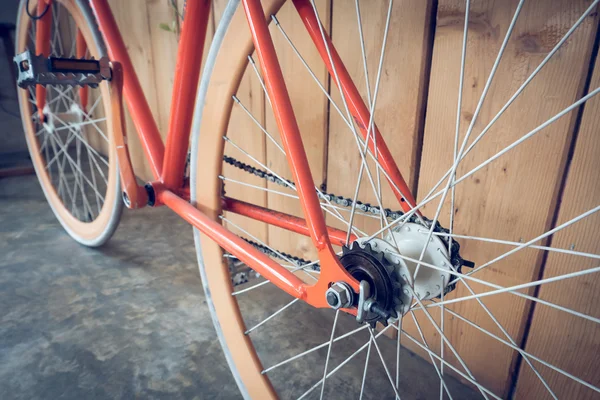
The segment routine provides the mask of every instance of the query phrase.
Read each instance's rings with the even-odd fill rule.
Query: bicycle
[[[102,246],[115,231],[123,208],[168,207],[193,226],[200,272],[213,321],[230,367],[244,398],[268,398],[297,396],[285,379],[268,376],[290,362],[325,348],[327,352],[315,384],[303,385],[300,398],[315,394],[343,397],[353,391],[363,397],[366,387],[381,397],[383,381],[391,397],[400,397],[400,337],[406,337],[430,359],[439,382],[439,397],[450,396],[449,373],[468,381],[485,399],[515,394],[510,388],[501,393],[482,385],[444,333],[444,313],[476,328],[517,353],[518,358],[538,380],[543,395],[555,398],[568,389],[545,379],[539,365],[581,386],[581,396],[599,393],[598,376],[579,377],[536,356],[524,348],[527,340],[515,339],[480,298],[505,293],[599,324],[592,310],[584,312],[541,299],[538,294],[519,290],[596,273],[599,267],[537,278],[523,284],[500,285],[471,275],[523,249],[532,248],[548,253],[598,259],[597,249],[576,250],[535,244],[596,213],[600,208],[591,194],[585,199],[594,206],[528,240],[517,242],[455,234],[455,186],[586,102],[600,91],[588,81],[585,95],[459,177],[457,171],[476,144],[581,25],[592,19],[599,0],[565,7],[576,15],[575,21],[494,118],[471,143],[474,126],[524,5],[524,0],[516,5],[475,111],[461,141],[459,137],[470,3],[466,0],[454,147],[449,169],[440,169],[442,177],[419,202],[398,167],[383,131],[374,120],[393,2],[385,10],[385,25],[373,91],[370,85],[360,6],[355,2],[365,83],[357,84],[345,65],[319,14],[323,9],[312,0],[296,0],[292,3],[328,74],[318,78],[276,17],[285,0],[231,0],[225,7],[200,77],[204,39],[209,25],[210,1],[190,1],[186,4],[179,48],[167,140],[164,145],[107,0],[42,0],[30,8],[30,1],[21,1],[18,17],[15,60],[19,74],[19,102],[29,151],[46,198],[60,223],[74,239],[86,246]],[[353,152],[344,165],[358,164],[351,176],[354,186],[322,185],[312,176],[315,162],[306,150],[269,27],[269,21],[283,35],[280,43],[290,47],[322,91],[322,105],[338,118],[337,125],[349,129]],[[335,311],[329,341],[265,367],[250,334],[300,301],[311,307]],[[294,298],[249,328],[238,299],[244,294],[274,286]],[[129,156],[121,99],[125,98],[155,180],[139,186]],[[271,108],[280,140],[271,135],[252,109],[236,94],[246,70],[255,76],[267,108]],[[476,264],[461,257],[460,246],[470,241],[496,242],[513,248],[490,260]],[[235,106],[260,135],[259,155],[246,151],[231,135]],[[327,391],[327,379],[365,350],[368,356],[345,393]],[[270,246],[282,229],[310,239],[307,260]],[[498,336],[445,305],[474,300],[502,334]],[[335,343],[351,335],[367,335],[367,342],[335,367],[329,365]],[[395,378],[387,366],[377,338],[390,331],[397,332]],[[271,208],[263,199],[272,195],[297,199],[302,213]],[[414,314],[420,310],[438,337],[436,344],[428,343]],[[356,318],[360,326],[344,335],[335,336],[339,318]],[[377,379],[366,379],[371,351],[380,357]],[[238,187],[254,188],[257,198],[241,200],[234,195]],[[403,325],[404,317],[412,318],[422,340],[414,338]],[[271,168],[277,157],[288,162],[290,176]],[[234,284],[244,284],[250,274],[258,274],[263,280],[236,291]],[[450,200],[449,223],[446,227],[439,222]],[[477,293],[470,284],[484,285],[490,291]],[[264,225],[241,222],[232,215],[239,215]],[[428,309],[441,309],[439,318],[432,317]],[[445,359],[444,353],[458,362],[459,367]],[[582,365],[593,361],[580,354]],[[224,154],[226,149],[246,160]],[[268,161],[266,153],[278,154]],[[367,197],[374,205],[357,199]],[[341,89],[336,95],[328,87]],[[371,187],[368,195],[361,185]]]

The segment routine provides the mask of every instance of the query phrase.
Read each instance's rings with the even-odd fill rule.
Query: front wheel
[[[39,181],[50,207],[65,230],[79,243],[89,246],[100,246],[110,238],[118,226],[123,206],[120,194],[120,182],[110,114],[110,96],[108,82],[103,82],[97,88],[50,85],[40,92],[37,88],[17,89],[23,127],[30,155]],[[50,22],[49,56],[74,58],[78,56],[100,58],[106,56],[106,50],[88,2],[71,0],[53,0],[44,17]],[[37,14],[37,2],[22,0],[18,12],[16,39],[16,54],[29,50],[35,53],[36,45],[36,22],[27,14],[26,6],[32,15]],[[37,95],[43,95],[45,99],[43,110],[38,110]]]

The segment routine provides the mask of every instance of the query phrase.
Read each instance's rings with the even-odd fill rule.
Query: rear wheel
[[[59,222],[74,239],[87,246],[100,246],[109,239],[117,227],[122,210],[119,175],[110,119],[110,98],[108,82],[104,82],[96,88],[50,85],[46,87],[44,110],[37,110],[36,89],[19,89],[18,94],[23,126],[31,159],[45,196]],[[50,57],[77,57],[77,36],[79,31],[87,49],[81,48],[85,58],[106,56],[106,50],[87,2],[71,0],[54,0],[46,14],[51,17],[50,44]],[[18,13],[16,43],[16,53],[28,50],[36,52],[36,22],[25,12],[28,5],[32,15],[37,14],[37,2],[22,0]]]
[[[493,162],[518,147],[523,160],[539,158],[540,143],[554,140],[535,135],[599,93],[593,82],[587,94],[574,91],[567,103],[557,103],[527,92],[528,99],[541,103],[538,115],[516,115],[522,129],[506,129],[498,119],[543,68],[552,70],[576,50],[574,31],[595,36],[588,23],[598,2],[572,2],[564,0],[549,8],[532,3],[548,21],[560,14],[569,20],[541,57],[529,59],[508,72],[523,77],[507,97],[505,88],[480,85],[476,92],[478,105],[496,96],[506,102],[466,117],[453,108],[451,135],[457,146],[450,157],[423,164],[420,171],[441,171],[418,198],[424,214],[433,220],[442,220],[449,231],[433,228],[424,220],[406,220],[393,213],[380,218],[382,208],[400,209],[378,165],[367,152],[367,169],[359,154],[362,144],[353,134],[357,129],[335,84],[337,76],[327,76],[319,59],[300,58],[307,50],[296,39],[306,34],[300,21],[270,27],[280,61],[289,55],[296,63],[284,72],[287,85],[299,88],[291,99],[295,110],[302,110],[301,132],[327,223],[361,237],[358,258],[378,257],[384,247],[403,260],[411,275],[407,278],[415,295],[408,313],[384,330],[405,332],[392,341],[367,325],[357,326],[353,317],[330,310],[318,310],[292,298],[262,278],[249,279],[255,275],[207,237],[194,230],[200,272],[213,321],[231,369],[243,395],[249,398],[395,398],[496,398],[508,396],[512,389],[487,383],[495,381],[484,368],[476,370],[469,361],[501,365],[502,383],[511,380],[514,356],[548,399],[564,391],[556,375],[591,398],[600,393],[598,375],[577,376],[572,370],[586,371],[591,358],[567,365],[538,358],[526,348],[517,324],[525,317],[502,303],[482,301],[496,295],[518,298],[520,310],[527,301],[589,325],[578,334],[583,342],[588,334],[596,338],[600,333],[595,295],[588,291],[585,309],[531,296],[540,283],[533,273],[523,281],[517,270],[535,267],[543,255],[566,255],[585,262],[586,269],[555,272],[556,283],[597,272],[598,246],[546,247],[544,240],[562,228],[586,230],[576,223],[585,219],[598,228],[598,183],[589,181],[583,186],[596,188],[586,198],[587,208],[556,224],[556,230],[531,230],[521,199],[528,186],[547,172],[535,164],[515,171],[508,180],[505,167],[499,179],[491,179]],[[221,210],[223,195],[303,217],[296,192],[285,180],[291,178],[258,64],[251,57],[254,50],[243,11],[234,0],[225,9],[206,63],[197,101],[192,143],[191,197],[198,207],[308,282],[314,282],[320,274],[310,239]],[[332,36],[339,53],[359,55],[345,66],[352,71],[364,101],[375,110],[374,118],[388,144],[402,141],[403,129],[385,118],[402,110],[401,88],[379,85],[380,79],[397,71],[380,68],[385,38],[406,13],[396,4],[369,5],[369,15],[382,14],[380,20],[367,19],[367,2],[361,2],[362,16],[349,6],[347,25],[358,26],[356,37],[379,32],[380,41],[366,51],[359,41],[350,49],[348,36]],[[495,38],[496,49],[485,78],[493,83],[498,65],[512,40],[530,43],[513,31],[522,9],[524,1],[497,12],[511,11],[502,28],[483,18],[473,28]],[[481,204],[470,204],[462,187],[480,183],[479,170],[504,196],[485,198]],[[463,244],[464,256],[477,258],[476,269],[453,274],[445,264],[457,252],[450,243]],[[485,353],[479,348],[469,352],[469,343],[450,341],[450,330],[460,335],[472,329],[490,341]],[[277,15],[282,22],[295,13],[290,1],[262,1],[266,16]],[[399,345],[411,344],[434,366],[401,361],[409,356]],[[477,144],[493,125],[496,130],[491,153],[477,152]],[[510,216],[516,239],[494,236],[494,228]],[[329,168],[324,188],[324,155],[341,160],[335,183]],[[458,198],[464,206],[462,218],[473,217],[474,223],[457,233],[452,227],[459,223]],[[456,57],[456,80],[463,84],[467,63],[463,54]],[[557,89],[554,74],[540,90],[550,99],[548,92]],[[560,345],[551,332],[543,333],[538,350],[547,341]],[[323,22],[330,2],[316,2]],[[456,26],[456,14],[443,21],[447,31]],[[410,148],[399,143],[398,165]],[[525,249],[532,252],[515,262],[510,256]],[[472,304],[473,313],[464,317],[462,304]],[[572,332],[560,344],[568,350]],[[350,270],[361,264],[357,261],[343,264]],[[461,18],[469,13],[468,4],[462,6]],[[461,20],[461,43],[467,44]],[[518,46],[514,58],[525,57]],[[448,178],[458,172],[454,186]],[[391,301],[401,300],[401,294],[393,294]],[[454,128],[457,113],[462,125]],[[535,16],[535,8],[522,13]],[[327,127],[329,132],[313,141]],[[583,76],[588,67],[580,62]],[[436,103],[431,93],[428,105]],[[342,196],[335,200],[327,192]],[[471,387],[464,388],[456,377]],[[501,271],[493,274],[490,265]]]

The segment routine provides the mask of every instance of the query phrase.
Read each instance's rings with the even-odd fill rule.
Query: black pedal
[[[16,55],[13,59],[17,66],[18,74],[17,82],[18,86],[24,88],[39,84],[44,86],[49,85],[89,86],[96,87],[104,80],[110,80],[112,76],[109,60],[106,56],[98,60],[92,59],[59,58],[55,57],[46,57],[42,55],[37,56],[28,51]]]

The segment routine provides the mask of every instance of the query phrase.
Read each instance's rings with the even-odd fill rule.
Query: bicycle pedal
[[[98,60],[94,59],[86,59],[47,57],[40,54],[36,56],[28,50],[17,55],[13,59],[17,66],[18,74],[17,83],[19,87],[24,88],[37,85],[57,85],[84,86],[96,87],[104,80],[110,80],[112,76],[109,60],[106,56]]]

